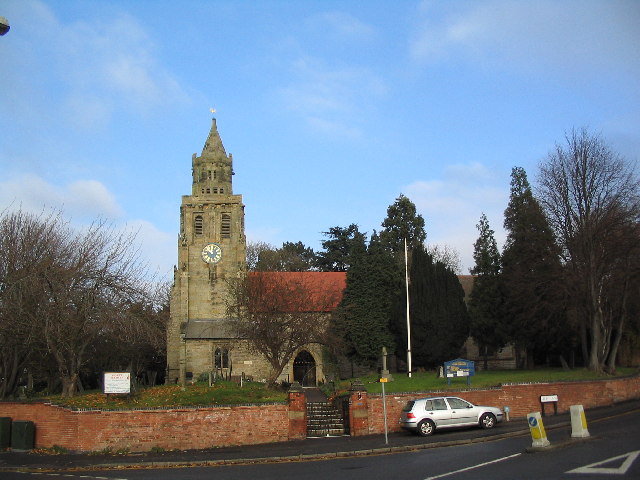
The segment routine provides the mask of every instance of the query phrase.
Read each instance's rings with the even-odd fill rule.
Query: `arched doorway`
[[[293,374],[294,380],[304,387],[316,387],[316,363],[312,355],[307,351],[300,351],[294,360],[293,367]]]

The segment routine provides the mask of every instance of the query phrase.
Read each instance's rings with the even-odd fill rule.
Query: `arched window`
[[[195,235],[202,235],[203,233],[203,219],[202,215],[196,215],[194,219],[194,229]]]
[[[214,365],[216,369],[225,368],[229,368],[229,350],[225,348],[216,348],[214,355]]]
[[[231,236],[231,216],[232,215],[223,213],[222,215],[221,228],[221,236],[224,238],[230,238]]]

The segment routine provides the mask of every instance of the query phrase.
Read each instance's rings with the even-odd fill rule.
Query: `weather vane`
[[[210,112],[213,114],[217,113],[216,112],[216,109],[214,108],[210,108]]]

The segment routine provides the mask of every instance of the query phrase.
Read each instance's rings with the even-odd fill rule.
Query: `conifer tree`
[[[500,277],[501,261],[493,231],[490,227],[487,216],[483,213],[477,226],[480,235],[474,244],[474,254],[475,266],[469,270],[471,274],[476,276],[469,303],[469,311],[471,320],[470,333],[477,343],[481,354],[484,358],[484,369],[488,368],[488,356],[496,350],[504,346],[506,339],[506,334],[502,309],[503,303],[502,287]]]
[[[514,167],[511,174],[511,191],[509,204],[505,212],[504,226],[507,231],[507,237],[502,256],[502,278],[504,286],[504,313],[510,340],[516,345],[517,365],[532,369],[536,360],[540,362],[547,360],[550,353],[562,354],[562,347],[571,346],[570,331],[567,326],[561,280],[562,272],[558,248],[552,231],[540,205],[533,195],[524,168]]]
[[[415,204],[407,197],[401,194],[392,205],[387,208],[387,216],[382,224],[383,229],[380,234],[380,239],[385,248],[397,255],[404,253],[404,242],[406,239],[408,248],[411,251],[418,246],[420,246],[426,241],[425,223],[424,219],[417,211]]]
[[[353,251],[357,249],[359,245],[366,241],[366,233],[361,233],[357,224],[352,224],[345,228],[337,226],[329,228],[329,231],[322,233],[329,239],[321,241],[324,251],[317,252],[316,259],[316,265],[320,271],[331,271],[346,272],[349,268],[351,264],[351,256]]]
[[[435,260],[423,246],[413,250],[413,259],[410,271],[410,284],[409,288],[412,355],[412,367],[432,368],[458,356],[469,332],[469,318],[464,300],[464,293],[456,274],[443,263]],[[396,339],[399,349],[398,353],[400,358],[407,348],[406,325],[406,298],[403,290],[396,305],[394,318]]]
[[[390,351],[394,351],[394,341],[389,329],[389,321],[392,303],[398,287],[397,280],[399,276],[394,258],[382,248],[378,235],[374,231],[368,248],[365,247],[364,238],[359,244],[358,248],[354,249],[351,256],[352,264],[347,273],[347,282],[342,301],[334,315],[334,331],[343,339],[345,352],[351,360],[362,365],[374,366],[379,359],[382,347],[386,347]]]

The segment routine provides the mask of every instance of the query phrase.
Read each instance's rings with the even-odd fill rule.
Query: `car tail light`
[[[412,419],[416,418],[415,415],[416,414],[411,413],[407,413],[406,416],[407,419]]]

